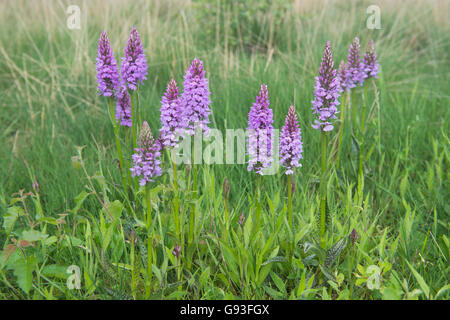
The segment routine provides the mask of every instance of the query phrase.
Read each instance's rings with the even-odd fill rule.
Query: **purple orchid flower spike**
[[[161,146],[157,139],[153,138],[148,122],[144,121],[139,136],[139,148],[135,149],[136,153],[132,155],[133,165],[130,169],[133,177],[137,176],[140,177],[139,185],[144,186],[149,182],[152,182],[154,177],[162,175],[160,156],[161,154]]]
[[[298,162],[302,159],[303,145],[301,135],[301,131],[298,124],[296,115],[294,107],[290,106],[285,122],[285,127],[284,125],[281,132],[280,141],[280,162],[282,166],[286,168],[286,176],[294,173],[293,169],[297,167],[301,167],[301,164]]]
[[[137,90],[138,85],[142,84],[143,80],[146,80],[147,72],[148,67],[139,34],[135,27],[132,27],[127,43],[125,50],[125,56],[122,58],[121,69],[122,78],[125,86],[131,90]]]
[[[125,87],[121,87],[121,88],[117,95],[116,112],[116,116],[115,114],[116,121],[120,121],[120,125],[130,127],[132,126],[131,105],[131,100],[127,90]]]
[[[313,105],[313,112],[317,117],[312,127],[318,130],[326,131],[330,131],[334,128],[330,121],[330,120],[335,119],[338,112],[337,107],[340,104],[338,100],[341,90],[339,80],[336,69],[334,69],[334,64],[330,42],[327,41],[319,70],[319,76],[314,79],[316,79]]]
[[[352,43],[349,48],[347,59],[348,59],[346,69],[346,90],[349,90],[353,88],[358,84],[362,86],[364,79],[364,66],[360,56],[360,45],[359,38],[355,37]]]
[[[162,126],[160,130],[160,135],[161,143],[166,147],[176,147],[178,143],[178,138],[181,134],[184,128],[184,125],[182,115],[181,99],[179,95],[179,90],[176,83],[174,79],[171,79],[168,85],[165,93],[161,101],[161,114],[160,119]]]
[[[209,116],[211,112],[209,106],[211,102],[210,99],[210,92],[208,86],[208,80],[205,76],[205,72],[203,64],[200,59],[197,58],[192,61],[191,65],[186,72],[184,79],[184,90],[181,97],[181,102],[183,117],[185,123],[184,126],[187,130],[187,134],[194,135],[196,128],[201,128],[204,134],[208,136],[209,130],[208,124],[209,122]]]
[[[367,78],[378,78],[379,67],[379,63],[377,59],[377,53],[376,55],[373,39],[371,39],[368,44],[364,57],[363,61],[364,69],[364,77]]]
[[[270,103],[268,95],[268,90],[266,85],[262,84],[260,90],[259,94],[256,98],[256,102],[253,104],[248,117],[248,128],[249,136],[247,142],[247,151],[249,158],[248,171],[254,170],[258,174],[262,175],[262,169],[270,166],[273,160],[272,157],[272,150],[273,118],[273,113],[269,106]]]
[[[99,95],[102,95],[106,97],[113,97],[120,88],[120,80],[118,68],[111,48],[110,43],[105,31],[103,31],[99,39],[98,44],[98,54],[96,60],[97,79]]]

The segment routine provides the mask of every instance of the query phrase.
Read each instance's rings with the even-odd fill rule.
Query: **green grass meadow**
[[[178,0],[128,1],[17,1],[0,1],[0,299],[433,299],[450,298],[449,264],[450,254],[449,130],[450,108],[450,7],[448,1],[268,1]],[[163,175],[151,184],[152,230],[143,227],[148,210],[142,190],[124,191],[119,170],[113,127],[109,116],[108,101],[97,94],[96,68],[97,42],[102,30],[106,30],[119,65],[131,26],[135,25],[140,34],[149,66],[147,79],[138,91],[141,114],[156,136],[160,126],[160,100],[171,77],[182,87],[184,72],[196,56],[204,63],[211,93],[211,128],[223,129],[247,129],[248,113],[263,82],[268,87],[275,128],[281,129],[290,104],[295,106],[303,138],[303,167],[296,169],[292,229],[287,220],[287,179],[282,170],[274,175],[261,177],[261,207],[255,204],[257,188],[255,172],[248,172],[246,164],[199,165],[198,192],[191,190],[191,173],[185,165],[178,166],[179,216],[182,222],[182,258],[178,260],[171,252],[179,241],[175,232],[173,171],[164,155]],[[317,218],[319,213],[320,133],[311,127],[314,85],[326,40],[331,41],[336,68],[346,55],[354,36],[360,37],[362,54],[373,37],[381,68],[378,80],[369,83],[366,127],[363,150],[347,125],[350,121],[350,109],[345,112],[340,169],[336,168],[337,120],[328,147],[330,173],[327,185],[328,228],[325,251],[318,246]],[[374,3],[380,7],[381,29],[368,30],[366,8]],[[75,3],[81,10],[81,29],[68,29],[66,7]],[[69,289],[71,264],[79,268],[80,289]],[[364,188],[358,188],[358,157],[364,159]],[[363,88],[354,89],[356,109],[362,106]],[[226,178],[230,184],[229,196],[223,186]],[[349,238],[353,229],[359,235],[354,241]],[[131,148],[124,153],[131,159]],[[191,216],[195,219],[191,234]]]

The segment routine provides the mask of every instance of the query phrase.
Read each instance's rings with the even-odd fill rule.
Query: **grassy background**
[[[449,57],[449,4],[445,1],[375,1],[381,10],[381,30],[366,29],[366,9],[373,1],[284,1],[280,3],[237,1],[233,6],[221,1],[132,1],[75,1],[81,8],[81,30],[69,30],[66,25],[68,2],[22,1],[1,1],[0,6],[0,170],[0,220],[15,192],[32,190],[33,181],[27,173],[26,161],[37,179],[44,215],[55,217],[68,212],[76,205],[74,200],[88,182],[83,172],[72,166],[72,157],[76,155],[76,146],[84,146],[83,155],[89,174],[93,175],[101,169],[111,188],[110,198],[121,198],[115,188],[120,182],[115,157],[113,131],[108,118],[107,102],[96,94],[95,64],[97,41],[101,30],[107,30],[117,60],[122,56],[130,28],[135,24],[141,35],[149,66],[149,76],[141,91],[141,104],[144,116],[155,133],[159,127],[159,101],[171,76],[181,85],[185,70],[194,56],[204,60],[212,94],[212,126],[219,128],[246,128],[249,109],[262,82],[267,84],[276,127],[280,129],[290,104],[295,104],[304,140],[304,162],[296,177],[297,187],[294,210],[297,223],[308,225],[317,205],[317,179],[319,175],[319,135],[311,128],[313,87],[325,41],[331,40],[336,65],[346,57],[348,47],[354,36],[359,36],[363,51],[370,38],[374,39],[382,70],[377,86],[380,93],[380,122],[375,114],[369,124],[367,139],[374,148],[367,160],[366,199],[361,207],[346,198],[351,186],[343,190],[335,187],[336,181],[330,180],[331,204],[338,233],[343,234],[344,221],[352,220],[362,235],[377,217],[372,247],[376,249],[384,233],[388,240],[387,251],[395,246],[396,250],[385,256],[377,253],[373,261],[389,261],[411,288],[421,288],[405,261],[413,265],[434,293],[448,282],[448,267],[449,187],[448,183]],[[253,187],[253,178],[242,165],[218,165],[208,169],[214,173],[216,196],[220,195],[221,185],[226,175],[231,183],[230,204],[235,222],[241,212],[248,213],[247,194]],[[356,181],[352,168],[351,138],[348,132],[344,135],[343,167],[349,182]],[[231,292],[224,289],[223,294],[192,287],[185,296],[193,298],[220,298]],[[284,185],[283,177],[278,175],[266,181],[265,191],[272,196]],[[101,206],[93,197],[84,203],[83,210],[94,219]],[[20,291],[8,293],[4,281],[0,288],[4,298],[25,297]],[[259,298],[275,297],[268,288],[256,294]],[[65,252],[51,257],[57,263],[68,257]],[[406,219],[413,213],[411,232],[406,232]],[[380,297],[360,293],[352,298]],[[0,241],[8,240],[8,236],[0,232]],[[75,223],[69,215],[67,229]],[[214,260],[204,259],[206,266]],[[37,297],[46,295],[36,290]]]

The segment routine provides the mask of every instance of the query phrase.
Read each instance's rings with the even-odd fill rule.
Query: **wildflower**
[[[168,85],[165,93],[161,101],[161,113],[160,120],[162,124],[162,128],[160,130],[161,142],[164,146],[168,146],[175,147],[178,141],[178,135],[184,127],[182,122],[181,107],[180,103],[179,90],[176,83],[174,79],[171,79]]]
[[[210,111],[209,106],[211,102],[210,99],[210,92],[208,86],[208,80],[205,76],[205,70],[202,61],[197,58],[193,60],[191,65],[186,72],[184,79],[184,90],[181,97],[181,106],[183,114],[184,124],[188,134],[193,135],[197,127],[202,128],[202,132],[206,135],[210,132],[208,127]]]
[[[243,225],[245,221],[245,217],[243,213],[242,212],[239,218],[238,222],[240,226],[244,226]]]
[[[130,97],[126,88],[122,86],[120,90],[117,95],[116,112],[115,117],[118,122],[120,118],[120,125],[125,126],[131,127],[132,125],[131,108],[131,102]]]
[[[144,121],[139,135],[139,148],[135,149],[136,153],[132,157],[133,162],[134,166],[130,169],[133,177],[138,176],[140,177],[139,185],[144,186],[148,182],[152,182],[154,176],[160,176],[162,172],[160,166],[161,161],[159,160],[161,147],[157,140],[153,138],[148,122]]]
[[[177,259],[178,261],[181,251],[181,246],[177,243],[172,251],[172,253]]]
[[[370,77],[377,78],[378,76],[378,72],[379,64],[377,59],[377,55],[375,51],[373,39],[371,39],[368,44],[364,57],[363,61],[364,75],[365,78],[372,78]]]
[[[262,169],[270,166],[273,159],[271,157],[271,143],[273,127],[273,113],[269,106],[270,102],[268,98],[268,90],[266,85],[262,84],[260,90],[259,94],[249,113],[248,120],[248,126],[249,136],[247,142],[247,152],[249,155],[249,160],[248,171],[255,170],[255,172],[262,175]]]
[[[34,180],[32,184],[32,187],[35,192],[38,193],[39,191],[40,186],[37,180]]]
[[[125,50],[125,55],[122,59],[121,68],[121,72],[125,86],[131,90],[137,90],[137,86],[145,80],[146,80],[147,70],[147,65],[145,56],[138,31],[133,27],[130,32],[130,36],[129,36]]]
[[[364,79],[364,66],[361,60],[360,55],[360,47],[359,38],[355,37],[352,43],[349,48],[347,59],[346,78],[346,82],[347,84],[346,89],[349,90],[355,87],[358,82],[362,86]]]
[[[119,88],[120,86],[119,72],[117,66],[113,53],[111,49],[110,43],[105,31],[102,31],[101,35],[98,42],[98,54],[96,60],[96,64],[97,76],[99,95],[102,95],[106,97],[112,97]]]
[[[329,120],[336,119],[337,107],[339,103],[338,99],[340,95],[340,87],[336,69],[334,69],[334,63],[330,43],[328,40],[323,55],[321,64],[319,70],[319,76],[314,78],[316,79],[313,105],[313,113],[317,114],[317,118],[312,126],[313,128],[322,130],[323,131],[330,131],[334,128]]]
[[[355,242],[359,237],[359,236],[356,230],[353,228],[351,233],[350,235],[350,239],[353,245]]]
[[[301,136],[301,131],[298,124],[296,115],[294,107],[290,106],[285,122],[285,126],[282,128],[280,140],[280,161],[281,165],[287,169],[286,172],[287,175],[292,174],[295,167],[302,167],[298,160],[302,159],[303,146]]]
[[[351,82],[349,80],[346,73],[347,68],[345,63],[342,59],[341,61],[337,72],[337,76],[339,81],[340,88],[340,92],[342,92],[345,90],[350,90],[349,87],[351,86]]]

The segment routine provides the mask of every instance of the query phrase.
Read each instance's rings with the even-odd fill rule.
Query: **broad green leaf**
[[[359,278],[357,279],[356,279],[355,283],[358,287],[359,286],[367,281],[367,279],[365,278]]]
[[[277,287],[282,293],[286,293],[286,288],[284,283],[281,278],[274,273],[275,272],[270,272],[271,277]]]
[[[384,300],[400,300],[402,297],[403,292],[400,288],[392,287],[381,288],[382,298]]]
[[[69,275],[67,271],[68,266],[65,266],[54,264],[50,265],[48,265],[43,268],[41,272],[44,276],[49,277],[53,277],[61,279],[67,279]]]
[[[336,280],[333,274],[330,273],[326,268],[321,265],[319,265],[320,268],[325,277],[329,280],[331,280],[335,282]]]
[[[186,295],[188,293],[185,291],[174,291],[176,292],[172,292],[169,296],[168,295],[166,299],[171,300],[177,299],[182,297]]]
[[[24,292],[28,294],[32,286],[33,275],[33,271],[37,262],[35,256],[30,256],[25,260],[24,258],[20,259],[15,263],[14,268],[14,274],[17,278],[17,282],[19,286]]]
[[[93,281],[90,277],[86,270],[85,269],[84,274],[85,286],[89,294],[93,293],[95,289],[95,286]]]
[[[326,267],[330,267],[345,247],[346,245],[346,238],[344,237],[333,245],[332,247],[327,250],[326,255],[325,265]]]
[[[83,190],[83,191],[76,196],[74,200],[76,205],[75,206],[72,210],[72,214],[75,215],[76,215],[79,210],[81,207],[81,206],[85,200],[90,194]]]
[[[429,286],[428,286],[423,278],[409,262],[405,260],[411,270],[413,274],[420,286],[426,297],[427,298],[431,297],[430,296],[430,291]]]
[[[272,267],[272,264],[270,264],[263,266],[260,270],[259,275],[258,273],[257,285],[260,286],[261,286],[264,281],[267,277]]]
[[[269,259],[260,265],[263,266],[264,266],[270,263],[275,262],[285,262],[288,260],[285,257],[281,256],[278,256],[274,257],[270,259]]]
[[[20,207],[13,206],[15,207],[9,207],[3,217],[4,221],[3,223],[3,227],[7,233],[8,233],[12,232],[14,225],[16,221],[19,216],[23,215],[23,209]]]
[[[48,235],[40,231],[36,230],[27,230],[22,232],[22,239],[30,242],[44,240],[48,237]]]
[[[268,293],[267,294],[274,299],[280,299],[284,296],[281,293],[267,286],[264,286],[264,290]]]
[[[12,253],[13,253],[17,250],[17,246],[14,244],[7,244],[4,249],[1,253],[2,260],[1,263],[0,270],[3,269]]]
[[[55,236],[51,236],[49,237],[44,240],[44,245],[48,246],[53,244],[54,243],[58,241],[58,238]]]
[[[106,215],[109,216],[111,215],[116,221],[121,216],[124,206],[119,200],[114,200],[116,201],[110,202],[107,206],[107,212],[105,208],[101,209],[106,213],[108,212],[110,213]]]
[[[199,278],[199,281],[200,287],[204,287],[208,282],[210,278],[210,267],[207,267],[202,273]]]
[[[304,290],[305,290],[306,286],[306,270],[304,270],[301,277],[297,292],[297,297],[300,297]]]
[[[113,263],[115,262],[111,263],[111,265],[112,265],[116,267],[117,267],[131,271],[132,267],[131,269],[131,265],[123,263]],[[154,267],[153,265],[152,267]]]
[[[435,297],[435,299],[439,299],[441,296],[442,295],[448,290],[450,289],[450,284],[446,284],[448,285],[443,286],[438,292]]]

